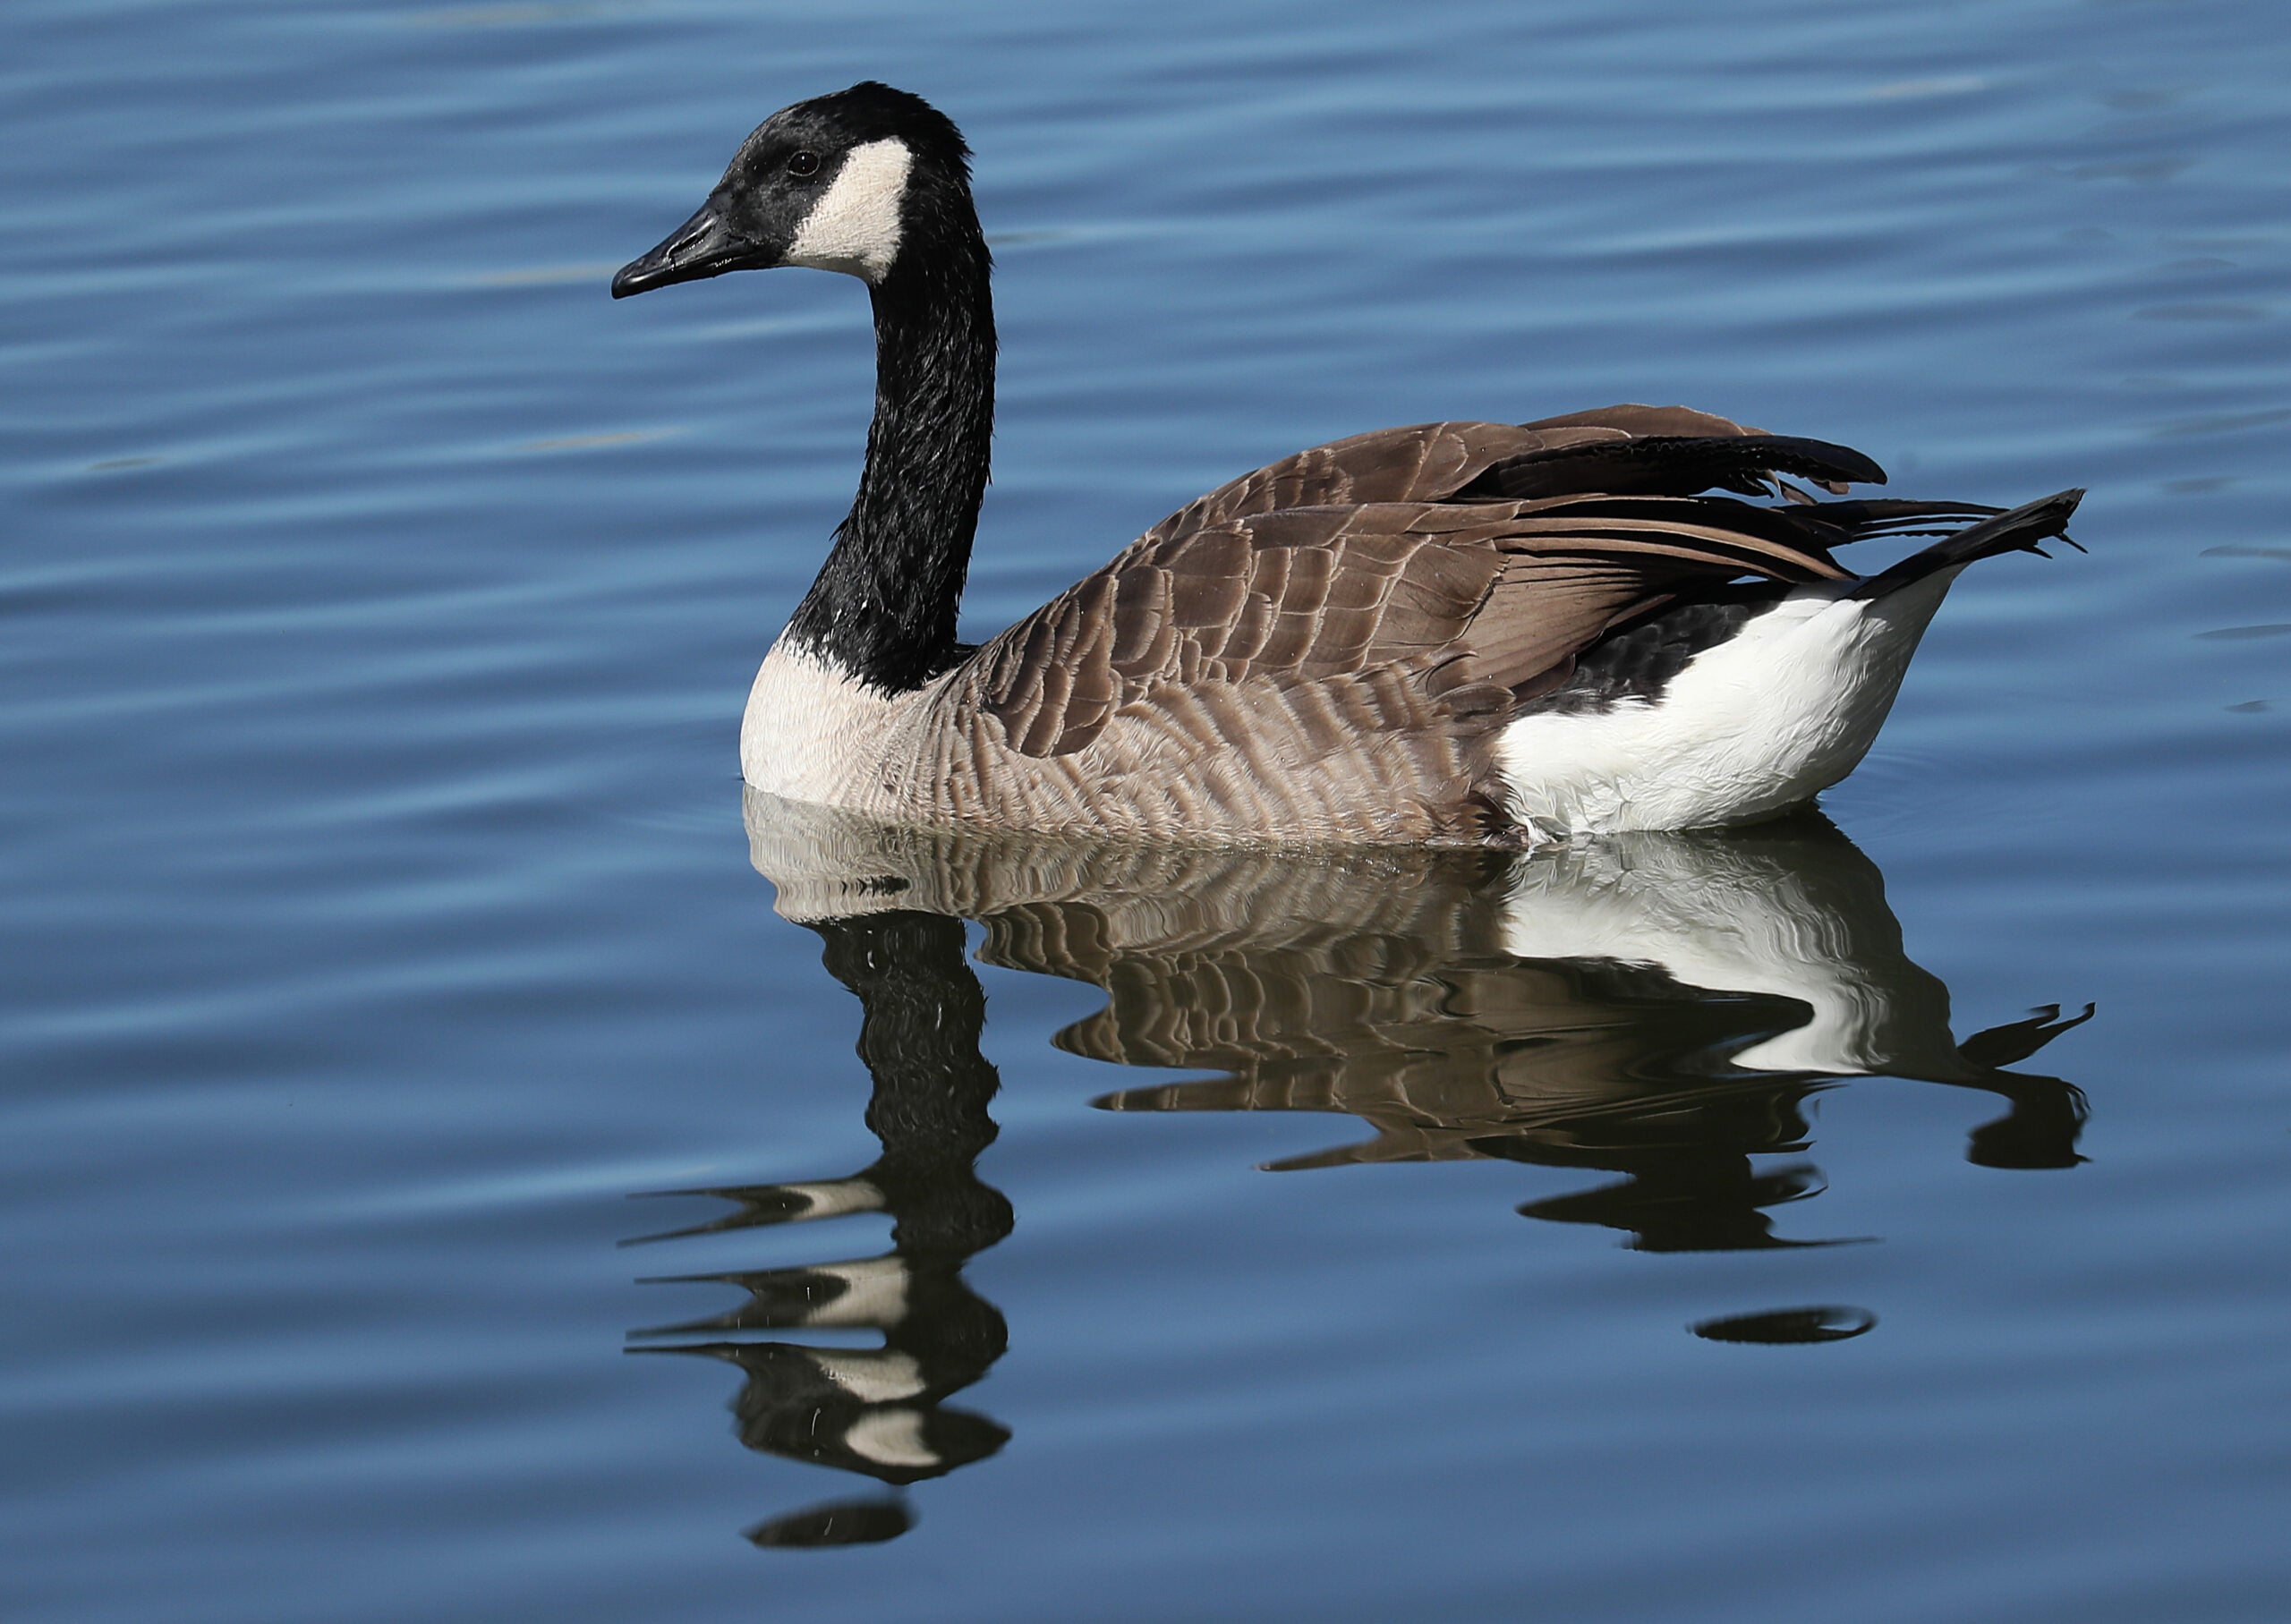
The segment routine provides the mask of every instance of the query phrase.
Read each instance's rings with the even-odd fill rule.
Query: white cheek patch
[[[912,161],[912,151],[900,140],[886,138],[852,149],[833,182],[804,220],[785,259],[785,264],[843,272],[875,284],[886,274],[898,255],[902,237],[901,206]]]

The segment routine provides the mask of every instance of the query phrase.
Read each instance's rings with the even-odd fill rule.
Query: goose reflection
[[[1128,965],[1102,960],[1081,972],[1113,995],[1106,1011],[1060,1035],[1066,1048],[1110,1061],[1225,1070],[1222,1079],[1121,1091],[1100,1101],[1115,1110],[1292,1110],[1350,1112],[1377,1130],[1375,1138],[1273,1165],[1284,1169],[1364,1162],[1489,1157],[1622,1174],[1618,1182],[1520,1207],[1527,1217],[1613,1227],[1646,1251],[1738,1250],[1803,1244],[1776,1237],[1767,1209],[1819,1192],[1821,1177],[1810,1163],[1759,1171],[1750,1158],[1808,1150],[1807,1098],[1844,1078],[1878,1075],[1986,1090],[2004,1101],[2006,1114],[1972,1131],[1968,1159],[1998,1168],[2073,1166],[2085,1101],[2066,1082],[2004,1071],[2091,1014],[2061,1019],[2057,1006],[1956,1042],[1945,986],[1906,957],[1877,868],[1827,821],[1810,813],[1792,822],[1728,833],[1637,835],[1511,861],[1484,886],[1427,872],[1421,934],[1375,933],[1375,969],[1359,976],[1361,939],[1340,946],[1295,936],[1275,953],[1240,944],[1162,957],[1166,982],[1198,1006],[1245,986],[1257,995],[1249,1030],[1224,1038],[1167,1033],[1169,999]]]
[[[1002,1318],[961,1281],[963,1263],[1011,1229],[1009,1206],[971,1170],[995,1131],[987,1113],[996,1076],[978,1052],[984,999],[963,957],[963,921],[984,927],[984,963],[1095,984],[1106,1004],[1053,1040],[1070,1053],[1126,1065],[1215,1073],[1213,1078],[1122,1089],[1096,1101],[1109,1110],[1297,1110],[1357,1116],[1370,1134],[1274,1168],[1492,1158],[1614,1175],[1591,1189],[1520,1205],[1531,1220],[1605,1226],[1648,1252],[1734,1250],[1826,1244],[1777,1235],[1772,1210],[1824,1187],[1806,1154],[1810,1096],[1851,1078],[1880,1076],[1989,1093],[2003,1109],[1970,1135],[1969,1160],[1999,1169],[2072,1167],[2087,1108],[2065,1080],[2008,1069],[2090,1015],[2047,1008],[1958,1042],[1951,1033],[1947,989],[1907,957],[1876,866],[1818,814],[1736,831],[1628,835],[1529,853],[1387,849],[1216,851],[882,826],[748,791],[752,859],[777,889],[779,912],[822,936],[828,968],[859,997],[881,1158],[847,1179],[705,1191],[737,1203],[710,1231],[882,1210],[894,1217],[892,1252],[881,1258],[706,1279],[745,1288],[748,1301],[721,1316],[645,1334],[737,1364],[746,1380],[735,1407],[750,1446],[904,1485],[992,1454],[1008,1436],[999,1424],[942,1402],[982,1376],[1005,1347]],[[1717,1340],[1817,1342],[1857,1334],[1875,1321],[1862,1309],[1794,1307],[1730,1316],[1694,1329]],[[907,1526],[902,1503],[876,1499],[814,1509],[757,1529],[760,1543],[829,1543],[891,1536]],[[743,1331],[828,1326],[880,1331],[880,1352],[745,1339]]]

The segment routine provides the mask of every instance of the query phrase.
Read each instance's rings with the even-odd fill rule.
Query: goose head
[[[954,123],[919,97],[871,81],[775,113],[747,137],[701,208],[660,243],[616,273],[610,286],[615,299],[736,270],[796,266],[843,272],[879,288],[919,256],[910,251],[918,239],[977,237],[976,218],[969,193],[968,149]]]

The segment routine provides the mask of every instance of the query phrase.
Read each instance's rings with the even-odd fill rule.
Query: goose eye
[[[806,178],[815,174],[820,166],[819,157],[814,152],[806,149],[795,152],[788,158],[787,168],[790,174],[799,178]]]

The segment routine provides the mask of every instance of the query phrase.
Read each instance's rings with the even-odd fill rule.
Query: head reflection
[[[1353,1114],[1372,1132],[1276,1169],[1492,1158],[1614,1176],[1588,1188],[1520,1205],[1529,1219],[1610,1227],[1643,1251],[1691,1252],[1815,1246],[1862,1237],[1778,1235],[1775,1209],[1820,1193],[1806,1104],[1818,1091],[1878,1076],[1989,1093],[2002,1110],[1971,1134],[1968,1159],[2001,1169],[2074,1166],[2086,1105],[2068,1082],[2009,1069],[2088,1016],[2048,1009],[1958,1042],[1943,984],[1907,958],[1875,865],[1818,816],[1721,834],[1630,836],[1529,854],[1392,850],[1205,851],[879,826],[747,792],[754,862],[777,888],[779,911],[823,936],[828,967],[859,997],[881,1159],[852,1178],[707,1192],[738,1203],[713,1229],[880,1210],[894,1215],[893,1251],[882,1258],[707,1279],[745,1289],[748,1301],[720,1317],[646,1333],[739,1365],[746,1381],[736,1405],[749,1445],[902,1484],[943,1473],[1000,1448],[1003,1429],[942,1401],[983,1375],[1005,1346],[1001,1317],[961,1281],[963,1263],[1010,1230],[1009,1205],[970,1170],[995,1131],[985,1111],[996,1082],[977,1048],[984,1004],[962,955],[962,921],[984,926],[984,962],[1095,984],[1107,1003],[1054,1040],[1071,1053],[1127,1065],[1219,1073],[1214,1079],[1120,1090],[1097,1101],[1108,1110],[1293,1110]],[[1861,1334],[1875,1322],[1862,1308],[1767,1306],[1691,1328],[1714,1342],[1819,1342]],[[793,1513],[754,1533],[762,1544],[888,1538],[907,1526],[903,1507],[869,1501]],[[811,1348],[739,1333],[825,1325],[880,1331],[881,1351]]]
[[[809,923],[823,940],[825,967],[857,997],[864,1011],[858,1052],[873,1082],[866,1119],[882,1151],[868,1167],[845,1178],[693,1191],[734,1202],[735,1211],[711,1222],[650,1239],[817,1220],[865,1211],[891,1216],[891,1250],[880,1256],[756,1271],[655,1277],[736,1286],[747,1299],[720,1315],[633,1332],[645,1350],[710,1356],[737,1365],[745,1379],[733,1404],[742,1442],[760,1451],[842,1469],[901,1487],[994,1454],[1009,1435],[998,1423],[944,1401],[984,1375],[1008,1345],[1002,1315],[962,1280],[965,1262],[1012,1230],[1009,1201],[976,1178],[972,1165],[997,1134],[987,1110],[999,1079],[979,1051],[984,998],[966,962],[959,919],[893,910]],[[748,1532],[759,1546],[813,1546],[880,1542],[905,1532],[912,1518],[897,1498],[834,1501],[771,1519]],[[864,1331],[881,1334],[880,1349],[818,1346],[754,1335],[774,1331]]]

